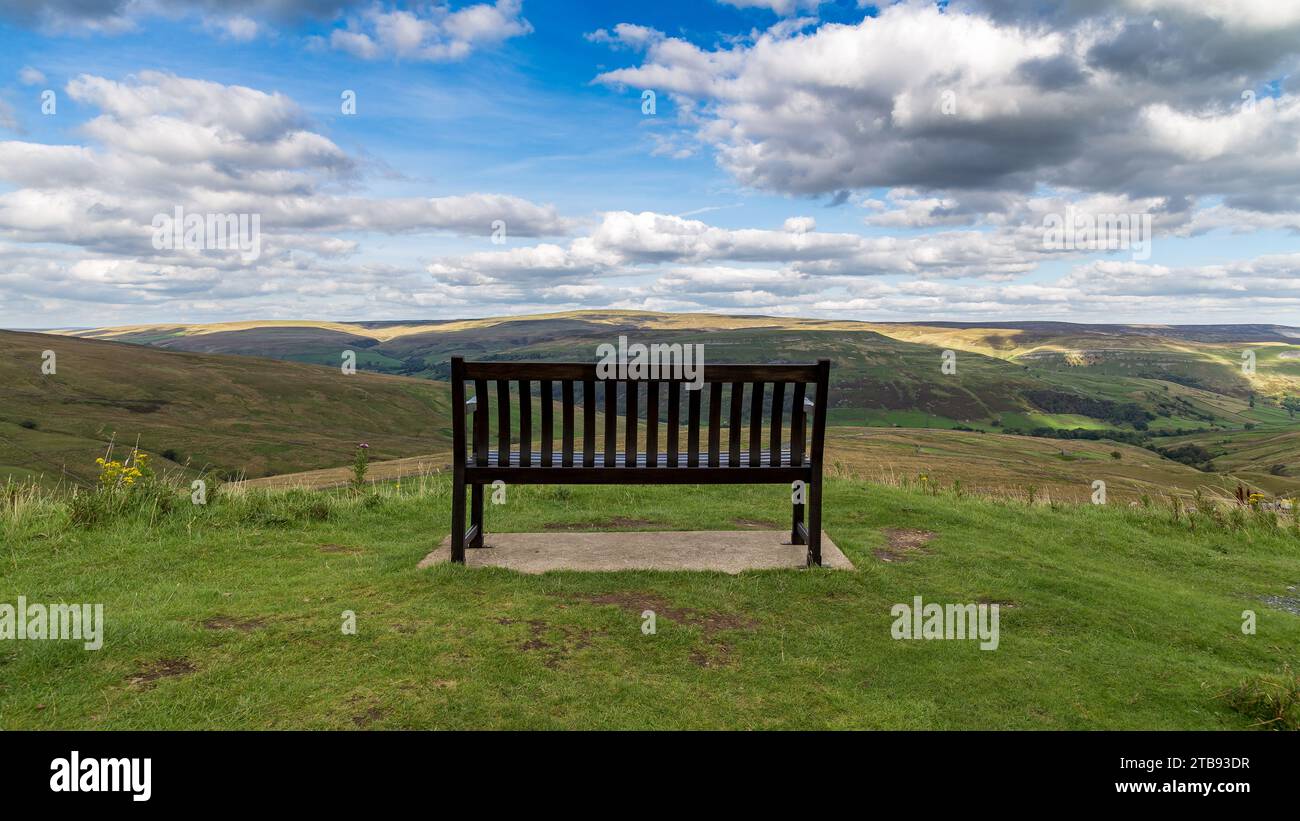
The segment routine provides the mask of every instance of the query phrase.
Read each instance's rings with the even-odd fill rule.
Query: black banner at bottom
[[[1194,799],[1216,808],[1236,807],[1251,799],[1294,800],[1294,739],[1280,733],[1038,733],[1018,732],[742,733],[129,732],[0,732],[0,780],[7,798],[24,798],[45,806],[112,807],[128,811],[278,807],[340,810],[396,800],[427,802],[472,795],[487,803],[543,796],[547,804],[567,792],[566,802],[584,802],[594,787],[636,790],[638,810],[689,794],[696,805],[766,799],[775,790],[847,790],[846,798],[866,786],[874,793],[912,794],[927,801],[960,795],[969,803],[1041,807],[1044,798],[1068,806]]]

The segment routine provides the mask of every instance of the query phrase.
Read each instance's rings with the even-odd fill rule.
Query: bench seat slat
[[[517,451],[509,453],[509,464],[501,464],[498,450],[489,450],[489,465],[527,468],[527,465],[521,465],[521,455]],[[656,454],[657,460],[656,464],[650,464],[648,454],[640,450],[635,457],[635,467],[669,467],[666,454]],[[616,452],[613,466],[597,465],[598,470],[606,467],[615,468],[625,468],[628,463],[626,451]],[[775,467],[789,467],[794,466],[791,461],[791,452],[789,448],[783,448]],[[761,452],[760,464],[756,467],[765,468],[774,467],[770,451],[765,450]],[[733,468],[738,472],[750,469],[748,464]],[[467,467],[476,467],[473,458],[466,458]],[[715,466],[698,465],[691,470],[701,470]],[[560,462],[561,453],[552,454],[557,464]],[[575,461],[581,460],[583,454],[578,451],[575,455]],[[604,450],[600,450],[597,454],[603,459]],[[541,470],[542,468],[535,465],[532,469]],[[561,466],[552,470],[564,470]]]
[[[796,480],[810,481],[812,467],[772,467],[759,470],[727,467],[669,468],[665,466],[656,469],[596,468],[545,468],[499,467],[490,465],[485,467],[466,467],[465,472],[466,482],[487,484],[499,479],[509,484],[595,484],[599,485],[684,484],[788,484]]]

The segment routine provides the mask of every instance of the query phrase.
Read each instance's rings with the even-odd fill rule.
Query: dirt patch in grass
[[[936,536],[933,532],[916,529],[902,529],[886,528],[882,532],[886,539],[886,545],[875,549],[872,554],[879,560],[885,562],[899,562],[909,560],[919,555],[926,555],[931,552],[925,546]]]
[[[261,618],[241,619],[229,616],[219,615],[204,621],[203,626],[210,630],[236,630],[247,633],[265,627],[265,620]]]
[[[349,711],[360,710],[351,716],[352,723],[359,728],[365,728],[382,719],[387,713],[375,699],[364,699],[359,696],[354,696],[348,699],[348,705]]]
[[[518,646],[521,653],[537,652],[544,656],[543,665],[550,669],[555,669],[574,652],[591,646],[598,631],[557,625],[552,625],[542,619],[532,619],[527,622],[530,637]],[[515,623],[509,620],[498,620],[498,623]]]
[[[606,519],[580,523],[547,523],[543,528],[549,531],[573,531],[623,529],[640,529],[660,524],[654,521],[645,519],[624,517],[611,517]]]
[[[691,652],[689,658],[692,664],[705,669],[713,669],[734,666],[732,645],[722,642],[712,644],[707,644]]]
[[[982,597],[977,599],[977,604],[992,605],[998,605],[1000,609],[1014,609],[1020,606],[1019,603],[1009,600],[996,599],[987,597]]]
[[[734,525],[743,529],[760,530],[776,529],[780,527],[777,523],[769,520],[757,519],[736,518],[732,520]]]
[[[356,555],[363,552],[358,548],[349,547],[337,544],[326,543],[319,545],[318,550],[323,553]]]
[[[150,689],[159,679],[184,676],[194,672],[196,668],[191,662],[184,658],[169,658],[153,662],[134,675],[128,678],[128,685],[138,689]]]
[[[385,714],[381,708],[375,707],[371,707],[363,712],[352,717],[353,722],[359,727],[366,727],[375,722],[383,718]]]
[[[701,611],[676,606],[658,594],[634,591],[582,596],[576,600],[590,604],[616,606],[639,618],[644,611],[649,610],[656,614],[656,618],[663,617],[677,623],[698,626],[707,636],[722,630],[749,630],[759,626],[756,621],[740,615]]]

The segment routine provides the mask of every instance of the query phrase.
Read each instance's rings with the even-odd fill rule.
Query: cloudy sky
[[[0,3],[0,326],[36,328],[261,318],[377,319],[466,317],[591,308],[711,311],[865,319],[1300,323],[1300,0],[916,0],[860,6],[857,0],[657,0],[653,3],[510,0],[407,4],[321,0],[9,0]],[[184,214],[257,216],[259,249],[159,247],[156,226],[179,207]]]

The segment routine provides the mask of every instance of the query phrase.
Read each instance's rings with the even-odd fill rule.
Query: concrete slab
[[[747,570],[801,568],[806,564],[806,546],[789,544],[789,531],[754,530],[746,531],[653,531],[510,533],[487,533],[484,548],[465,551],[468,567],[502,567],[533,575],[555,570],[607,572],[639,569],[717,571],[734,574]],[[854,566],[823,531],[822,538],[823,567],[854,571]],[[450,559],[450,536],[418,564],[421,569]]]

